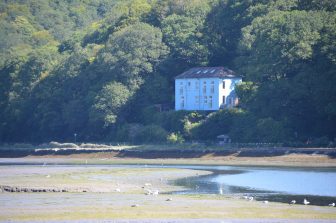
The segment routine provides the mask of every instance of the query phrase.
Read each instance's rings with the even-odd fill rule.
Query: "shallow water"
[[[229,195],[244,196],[242,195],[252,196],[258,200],[266,200],[282,202],[289,202],[294,199],[300,204],[306,197],[312,204],[319,205],[327,205],[336,201],[336,168],[317,168],[261,167],[248,167],[220,166],[216,167],[206,166],[201,168],[211,170],[215,173],[209,176],[205,176],[181,179],[174,182],[179,185],[189,186],[190,190],[178,192],[176,193],[193,194],[197,193],[202,194],[210,194]],[[200,167],[194,167],[198,169]]]
[[[302,203],[303,199],[307,198],[312,204],[325,206],[336,201],[336,168],[314,168],[282,167],[257,167],[235,166],[214,166],[192,165],[51,165],[49,164],[45,167],[41,168],[30,163],[29,165],[25,164],[27,169],[35,169],[38,173],[43,169],[49,169],[48,167],[58,172],[68,170],[76,171],[85,168],[89,170],[100,169],[106,169],[122,167],[135,168],[168,168],[191,169],[204,170],[213,171],[211,175],[183,178],[169,183],[185,186],[187,189],[183,191],[173,192],[180,194],[207,194],[230,195],[242,197],[244,195],[252,196],[258,200],[267,200],[287,203],[295,199],[298,203]],[[112,181],[115,176],[103,174],[90,176],[89,180],[94,180]],[[0,166],[9,166],[13,167],[13,173],[2,173],[6,175],[10,175],[15,173],[14,169],[19,165],[13,164],[0,163]],[[21,168],[25,163],[20,163]]]
[[[211,181],[221,185],[239,186],[240,187],[251,188],[274,191],[292,194],[302,194],[322,196],[336,196],[336,172],[328,172],[324,171],[322,172],[306,170],[283,170],[253,169],[239,174],[229,175],[219,175],[213,178]]]

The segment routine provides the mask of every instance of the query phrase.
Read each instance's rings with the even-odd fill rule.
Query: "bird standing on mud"
[[[310,202],[308,200],[304,199],[303,204],[306,205],[310,204]]]

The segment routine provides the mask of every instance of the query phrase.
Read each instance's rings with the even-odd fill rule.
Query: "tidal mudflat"
[[[40,222],[52,221],[57,222],[158,222],[190,222],[194,219],[199,222],[296,222],[336,222],[336,208],[326,206],[304,205],[299,204],[293,205],[275,202],[264,203],[260,201],[248,201],[238,196],[231,196],[227,194],[177,194],[173,192],[188,190],[187,185],[177,185],[172,182],[178,179],[186,179],[214,174],[209,170],[203,170],[180,168],[176,167],[136,165],[137,166],[120,165],[52,165],[43,163],[36,165],[0,165],[0,179],[1,185],[19,188],[42,189],[37,192],[13,192],[1,191],[0,196],[0,221],[5,222],[11,221]],[[51,188],[56,190],[53,192],[49,192]]]

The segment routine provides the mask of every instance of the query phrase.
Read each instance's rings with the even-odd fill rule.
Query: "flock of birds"
[[[254,199],[254,197],[250,196],[243,196],[243,199],[250,201],[253,201]],[[309,202],[306,198],[303,200],[303,204],[305,205],[309,205],[310,204],[310,200]],[[297,203],[296,200],[290,200],[292,201],[288,204],[293,205]],[[328,205],[328,206],[333,207],[335,207],[336,205],[335,203],[331,203],[329,204]],[[265,200],[262,202],[266,204],[270,202],[266,200]]]
[[[145,187],[149,187],[152,185],[149,183],[144,183],[146,184],[142,187],[145,191],[145,195],[152,195],[156,196],[159,195],[159,191],[157,190],[151,190]],[[253,201],[255,197],[251,196],[245,196],[247,195],[243,196],[243,199],[250,201]],[[303,204],[305,205],[309,205],[310,204],[310,200],[309,202],[306,198],[303,200]],[[291,205],[293,205],[297,203],[296,200],[292,200],[288,203]],[[327,205],[331,207],[335,207],[336,205],[335,203],[331,203]],[[116,188],[115,191],[117,192],[121,192],[121,190],[120,188]],[[219,193],[222,194],[224,193],[220,187]],[[270,201],[264,200],[263,203],[268,204],[269,202]],[[136,204],[135,204],[131,206],[133,207],[137,207],[140,205]],[[172,198],[169,198],[165,200],[168,201],[172,201]],[[48,175],[46,175],[46,178],[50,178],[51,177],[48,173]],[[196,185],[196,190],[200,188],[198,187],[200,186]],[[46,166],[47,164],[48,163],[43,163],[43,166]],[[162,177],[161,179],[160,177],[160,181],[163,181]],[[87,161],[86,159],[86,163],[87,165]]]
[[[145,195],[149,195],[158,196],[159,194],[159,190],[157,190],[149,189],[149,187],[153,186],[149,183],[145,183],[143,187],[142,188],[144,189],[145,193]],[[131,207],[138,207],[141,205],[137,204],[132,204]],[[116,188],[115,191],[117,192],[121,192],[121,189],[120,188]],[[173,199],[171,198],[167,198],[166,201],[172,201]]]

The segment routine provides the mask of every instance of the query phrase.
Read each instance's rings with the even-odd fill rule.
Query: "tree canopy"
[[[283,142],[334,141],[336,136],[336,42],[336,0],[255,0],[99,0],[87,1],[75,0],[63,1],[33,0],[27,1],[7,0],[0,2],[0,142],[41,142],[49,140],[71,140],[75,132],[80,140],[123,140],[133,142],[158,142],[167,140],[174,143],[190,140],[215,140],[217,135],[229,134],[235,142]],[[174,77],[192,66],[227,66],[242,76],[244,82],[236,88],[241,103],[237,109],[212,113],[163,111],[174,106]]]

